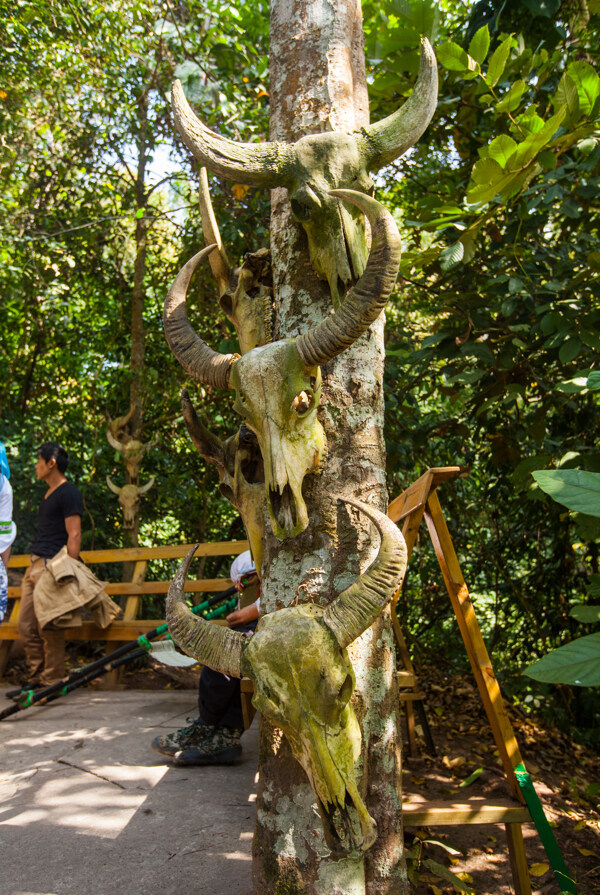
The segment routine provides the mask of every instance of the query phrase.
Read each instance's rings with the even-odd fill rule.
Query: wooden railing
[[[81,556],[84,562],[94,570],[95,564],[110,564],[135,563],[131,581],[109,581],[106,586],[106,592],[113,597],[125,597],[122,618],[115,621],[106,629],[102,629],[90,621],[85,621],[79,626],[65,629],[67,638],[73,640],[96,640],[109,642],[114,649],[119,643],[131,641],[161,624],[161,620],[138,617],[143,607],[142,598],[146,595],[166,594],[171,580],[146,580],[147,565],[154,560],[184,558],[193,544],[82,551]],[[0,675],[4,670],[11,647],[11,641],[18,639],[18,619],[20,604],[20,586],[10,586],[8,590],[8,598],[14,600],[9,617],[0,625]],[[196,557],[235,556],[248,549],[248,541],[243,540],[200,544],[195,554]],[[186,580],[185,591],[191,593],[214,593],[228,589],[232,583],[229,577]],[[9,560],[8,569],[25,569],[30,565],[30,555],[14,555]]]

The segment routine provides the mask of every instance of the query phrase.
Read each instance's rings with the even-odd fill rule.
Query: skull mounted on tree
[[[344,199],[366,214],[371,225],[372,245],[363,274],[334,313],[316,326],[294,339],[282,340],[253,348],[244,355],[222,354],[211,349],[191,327],[185,309],[186,294],[195,267],[216,248],[208,246],[187,262],[175,279],[165,302],[164,313],[165,335],[174,355],[190,375],[206,384],[236,390],[235,408],[256,436],[263,459],[265,496],[272,529],[278,538],[293,537],[308,527],[308,513],[301,489],[305,476],[319,471],[326,449],[325,434],[316,414],[321,395],[321,366],[334,358],[362,336],[384,308],[395,282],[400,258],[400,238],[393,218],[382,205],[372,198],[350,190],[335,190],[330,193],[337,200]]]
[[[312,265],[319,276],[328,281],[335,307],[349,287],[362,275],[368,254],[359,206],[348,210],[331,198],[332,190],[343,188],[372,194],[374,185],[370,174],[390,163],[415,144],[426,128],[435,110],[437,101],[437,68],[433,49],[425,37],[422,42],[419,76],[410,98],[393,114],[352,134],[336,131],[303,136],[293,144],[274,142],[241,143],[222,137],[206,127],[190,108],[180,83],[176,80],[172,89],[172,102],[175,123],[183,140],[198,161],[215,173],[237,183],[272,188],[282,186],[288,190],[294,217],[306,232]]]
[[[235,677],[249,676],[255,683],[254,706],[275,725],[284,731],[296,759],[305,770],[316,797],[326,840],[333,858],[341,858],[356,850],[365,851],[373,845],[377,835],[376,825],[366,808],[357,787],[354,768],[361,747],[361,731],[349,701],[356,681],[346,648],[372,625],[398,590],[404,577],[407,560],[406,544],[398,527],[381,512],[359,501],[343,498],[344,502],[368,516],[378,530],[381,540],[378,556],[368,569],[327,607],[305,604],[282,609],[261,618],[254,635],[250,637],[230,629],[214,625],[192,614],[184,600],[184,583],[196,546],[188,553],[170,586],[166,613],[170,633],[179,646],[200,662],[224,674]]]

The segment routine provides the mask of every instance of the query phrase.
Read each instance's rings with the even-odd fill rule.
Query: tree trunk
[[[309,895],[404,895],[408,890],[403,854],[400,782],[401,778],[394,640],[388,613],[348,649],[358,679],[353,702],[363,733],[362,754],[357,767],[360,791],[378,827],[378,840],[369,851],[335,862],[329,859],[311,787],[281,734],[261,719],[258,805],[253,868],[255,892],[267,895],[302,893]],[[293,539],[279,542],[272,534],[266,538],[261,610],[266,613],[299,601],[326,604],[346,587],[374,560],[380,541],[368,521],[335,498],[340,494],[375,503],[384,511],[387,505],[383,427],[383,316],[353,346],[323,368],[323,394],[319,415],[327,436],[328,451],[321,475],[306,476],[304,491],[311,521],[307,530]],[[335,130],[355,130],[369,122],[360,0],[272,0],[271,17],[271,140],[293,141],[305,134]],[[292,217],[287,191],[279,189],[272,192],[271,242],[278,321],[277,339],[304,333],[330,312],[332,301],[327,283],[318,279],[309,261],[306,235]]]

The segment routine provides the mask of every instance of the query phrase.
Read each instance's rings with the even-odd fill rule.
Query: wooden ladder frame
[[[476,682],[514,801],[510,803],[489,803],[484,799],[471,800],[460,804],[440,803],[404,803],[403,808],[406,825],[417,826],[504,823],[506,832],[513,880],[516,895],[532,895],[521,825],[532,820],[523,798],[514,771],[522,759],[482,635],[436,491],[440,484],[457,478],[461,473],[461,467],[443,467],[430,469],[389,505],[388,516],[402,527],[410,559],[421,523],[424,518],[459,627]],[[401,658],[408,672],[414,673],[396,613],[398,594],[392,604],[392,621]]]

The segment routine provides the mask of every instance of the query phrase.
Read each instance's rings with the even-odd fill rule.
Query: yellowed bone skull
[[[319,471],[325,448],[325,435],[316,415],[321,395],[321,366],[348,348],[363,334],[383,310],[394,284],[400,259],[400,238],[393,218],[380,203],[365,195],[348,190],[338,190],[331,194],[352,203],[370,218],[372,243],[367,265],[360,279],[350,291],[338,309],[319,324],[294,339],[282,340],[253,348],[243,355],[224,355],[212,350],[192,329],[185,311],[186,292],[196,265],[215,249],[209,246],[189,261],[179,273],[169,292],[164,309],[165,335],[174,354],[190,375],[212,386],[234,389],[236,393],[235,408],[257,437],[264,463],[265,496],[273,531],[280,538],[292,537],[308,527],[308,515],[302,492],[305,475]]]
[[[426,128],[435,110],[437,99],[437,70],[434,52],[425,38],[422,43],[421,62],[418,80],[410,97],[401,108],[383,120],[369,125],[354,133],[331,131],[303,136],[293,144],[267,141],[251,143],[234,142],[212,132],[192,111],[178,81],[174,83],[172,93],[174,120],[183,140],[197,159],[211,171],[234,182],[271,188],[282,186],[288,190],[293,216],[307,233],[311,261],[318,275],[328,281],[334,305],[363,272],[367,255],[363,222],[355,209],[347,209],[333,200],[329,191],[340,188],[370,193],[374,189],[371,174],[401,155],[418,140]]]
[[[315,794],[327,844],[335,858],[358,848],[367,850],[376,839],[376,827],[358,792],[354,771],[361,750],[361,732],[350,699],[356,681],[347,650],[341,648],[332,632],[323,621],[324,609],[310,604],[280,610],[266,616],[261,620],[260,635],[251,638],[244,652],[241,671],[255,681],[254,706],[285,733],[294,755],[305,771]]]
[[[381,541],[378,557],[361,577],[325,608],[307,604],[279,610],[261,618],[251,639],[236,631],[211,624],[193,615],[183,600],[185,579],[195,548],[188,554],[171,585],[167,602],[167,620],[172,637],[185,651],[213,669],[234,677],[249,676],[255,683],[254,705],[275,725],[284,731],[294,755],[305,771],[313,789],[322,820],[325,838],[334,859],[358,850],[367,850],[377,838],[376,826],[361,798],[355,778],[354,766],[361,749],[361,732],[349,700],[355,683],[346,647],[370,626],[397,591],[405,572],[407,556],[405,542],[397,526],[382,513],[361,502],[342,498],[369,517],[380,533]]]
[[[326,443],[324,430],[317,418],[317,409],[321,396],[321,372],[319,366],[307,366],[300,357],[295,340],[281,341],[257,348],[242,357],[232,368],[231,383],[236,392],[234,407],[257,437],[263,458],[266,500],[273,533],[280,538],[291,537],[303,531],[308,525],[308,513],[302,493],[302,485],[306,475],[319,471],[324,454]]]
[[[108,486],[113,493],[117,495],[119,503],[123,511],[124,520],[123,524],[125,529],[130,529],[134,527],[135,517],[139,508],[140,497],[150,490],[155,481],[154,475],[144,486],[140,486],[133,484],[126,484],[120,487],[116,486],[107,474],[106,478]]]

